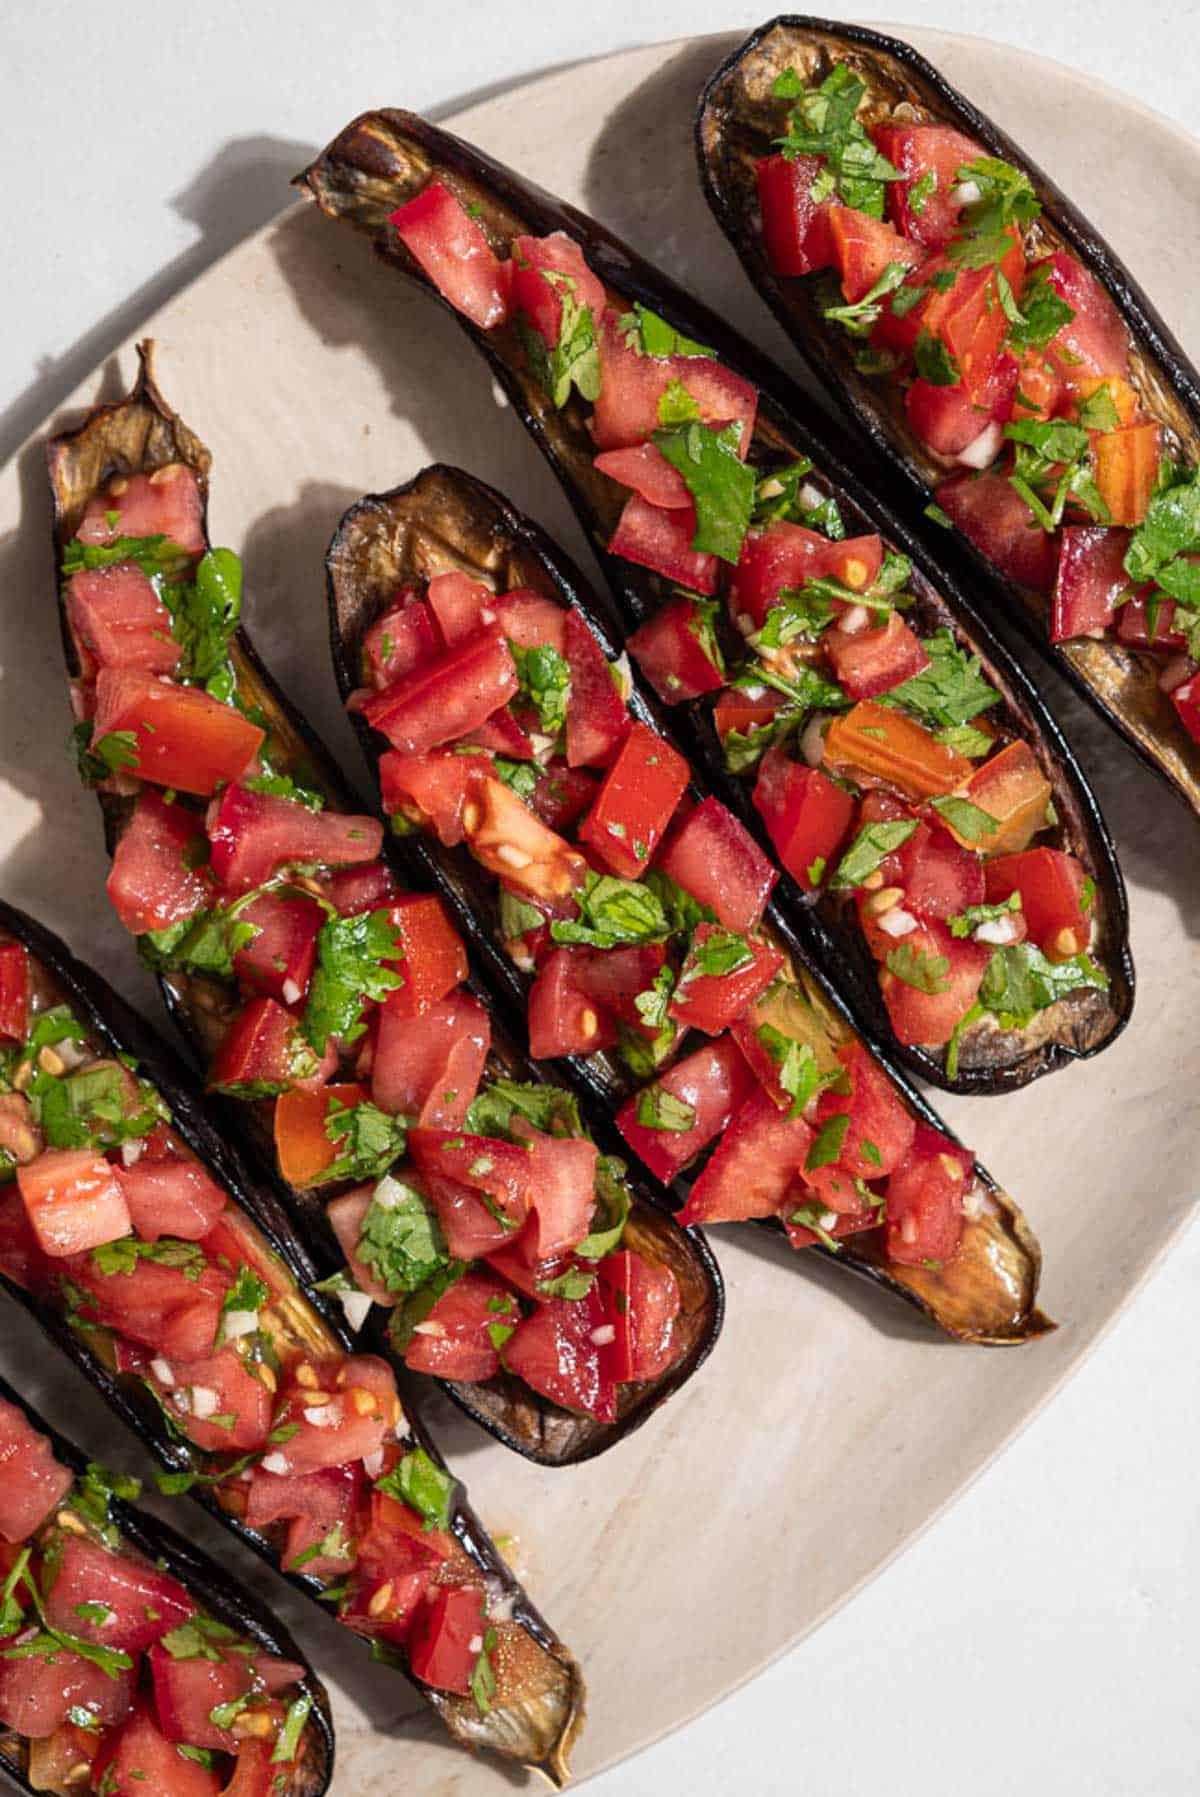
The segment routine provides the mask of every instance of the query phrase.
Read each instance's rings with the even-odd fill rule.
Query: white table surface
[[[1039,1785],[1061,1797],[1193,1797],[1200,1788],[1200,1381],[1197,1377],[1200,1233],[1191,1232],[1069,1387],[937,1526],[814,1637],[699,1721],[590,1785],[596,1797],[757,1792],[762,1797],[1010,1797],[1021,1785]],[[353,5],[277,0],[131,0],[111,9],[44,0],[5,9],[0,48],[0,107],[5,122],[6,228],[0,340],[1,459],[150,311],[286,202],[286,179],[351,113],[388,100],[439,113],[541,70],[636,43],[753,25],[768,11],[715,0],[615,0],[579,8],[541,0],[355,0]],[[899,18],[1025,45],[1105,79],[1194,127],[1196,3],[1168,0],[1139,9],[1122,0],[903,0]],[[692,1652],[721,1617],[680,1617],[680,1653]],[[781,1491],[779,1526],[836,1531],[837,1517],[791,1517]]]

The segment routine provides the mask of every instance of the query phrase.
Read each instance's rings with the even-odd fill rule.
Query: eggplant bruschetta
[[[786,16],[758,29],[712,78],[701,101],[697,146],[705,189],[717,219],[812,372],[855,417],[908,483],[933,502],[929,515],[960,530],[1002,605],[1155,770],[1200,811],[1200,377],[1128,271],[1054,183],[907,44],[869,29]]]
[[[626,1144],[685,1204],[688,1223],[772,1219],[796,1249],[817,1244],[919,1305],[948,1332],[970,1340],[1026,1340],[1047,1326],[1035,1308],[1038,1250],[1017,1209],[913,1094],[896,1087],[806,972],[786,923],[767,908],[778,874],[744,826],[718,798],[703,795],[628,668],[579,574],[535,525],[482,483],[455,469],[434,466],[397,491],[363,500],[345,516],[328,553],[331,630],[338,679],[376,775],[384,811],[463,917],[486,917],[493,970],[527,1020],[533,1055],[564,1058],[583,1090],[611,1106]],[[488,656],[507,669],[502,687],[467,677]]]
[[[576,1665],[516,1584],[417,1419],[402,1406],[392,1369],[379,1357],[349,1350],[329,1299],[312,1296],[314,1272],[279,1206],[247,1177],[203,1111],[167,1045],[55,937],[0,903],[0,1278],[72,1358],[168,1469],[159,1482],[167,1493],[189,1491],[246,1542],[410,1678],[457,1739],[539,1767],[561,1783],[582,1713],[583,1687]]]
[[[0,1381],[0,1559],[0,1769],[20,1790],[69,1797],[83,1790],[126,1797],[143,1790],[178,1797],[320,1797],[328,1788],[333,1766],[333,1736],[326,1694],[271,1611],[230,1586],[227,1574],[163,1523],[131,1507],[140,1483],[90,1462],[45,1425],[5,1382]]]
[[[50,444],[64,623],[83,775],[99,788],[113,864],[107,891],[124,925],[137,936],[231,1126],[263,1162],[302,1228],[318,1234],[324,1266],[357,1326],[378,1302],[387,1309],[391,1344],[413,1371],[438,1376],[465,1409],[507,1445],[551,1465],[592,1455],[646,1418],[702,1361],[720,1329],[720,1277],[704,1243],[628,1182],[622,1162],[598,1151],[570,1094],[543,1081],[501,1034],[468,981],[467,949],[435,894],[402,891],[382,855],[383,828],[356,803],[326,752],[287,704],[238,628],[241,567],[231,550],[208,547],[205,522],[208,454],[157,393],[144,356],[135,392]],[[572,1267],[538,1277],[571,1246]]]
[[[1113,1039],[1133,1003],[1124,893],[1104,824],[1066,745],[1024,678],[962,598],[920,556],[898,525],[794,415],[800,397],[746,344],[591,219],[543,195],[469,146],[409,113],[367,113],[341,134],[301,179],[326,212],[371,234],[383,257],[439,293],[485,356],[565,486],[604,562],[635,660],[674,712],[673,725],[707,779],[786,869],[778,895],[817,964],[832,969],[852,1020],[916,1072],[947,1089],[986,1092],[1010,1088]]]

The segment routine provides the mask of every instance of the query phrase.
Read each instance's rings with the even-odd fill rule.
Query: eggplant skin
[[[672,1265],[681,1288],[684,1355],[660,1380],[622,1388],[614,1425],[566,1411],[504,1373],[484,1383],[437,1381],[454,1403],[505,1446],[540,1465],[566,1466],[597,1456],[644,1422],[702,1365],[720,1333],[724,1315],[724,1289],[715,1260],[699,1232],[680,1232],[669,1211],[636,1185],[634,1231],[649,1254]],[[140,345],[138,382],[126,399],[93,409],[79,428],[51,439],[47,456],[54,505],[56,557],[75,533],[88,499],[114,472],[146,471],[180,459],[194,470],[206,499],[211,457],[199,440],[168,406],[153,379],[153,344]],[[298,760],[338,810],[362,813],[366,809],[327,749],[271,676],[242,629],[230,646],[241,689],[265,712],[277,750],[288,765]],[[284,1184],[275,1161],[272,1137],[254,1106],[214,1093],[209,1106],[256,1171],[278,1194],[325,1277],[344,1267],[344,1257],[317,1198]],[[203,1069],[233,1015],[230,988],[216,979],[173,972],[159,978],[163,999],[197,1066]],[[540,1080],[544,1075],[496,1028],[489,1070],[519,1081]],[[429,885],[429,871],[393,839],[385,838],[385,853],[402,885]],[[111,855],[132,807],[132,800],[100,794],[107,848]],[[68,670],[79,673],[60,592],[60,624]],[[394,1360],[382,1322],[368,1323],[374,1350]],[[472,981],[471,988],[491,1012],[505,996]],[[462,924],[475,961],[479,960],[477,934],[469,915]],[[522,1014],[513,1013],[512,1033],[521,1029]]]
[[[770,82],[787,66],[820,74],[837,62],[848,63],[868,85],[868,102],[905,103],[924,120],[950,123],[982,144],[987,153],[1025,170],[1044,208],[1037,229],[1041,244],[1069,249],[1108,290],[1133,338],[1133,375],[1148,410],[1166,425],[1168,437],[1190,460],[1200,459],[1200,374],[1129,270],[1086,218],[1029,156],[907,43],[870,29],[803,16],[781,16],[758,28],[714,73],[701,96],[696,125],[696,146],[702,184],[711,209],[757,290],[788,332],[807,369],[870,440],[900,495],[923,506],[945,469],[910,432],[894,383],[861,375],[853,364],[847,333],[829,327],[815,306],[803,281],[775,275],[762,246],[753,166],[778,132],[786,103],[770,99]],[[980,584],[1028,639],[1196,814],[1200,814],[1200,745],[1190,739],[1158,682],[1161,661],[1114,641],[1081,639],[1052,646],[1046,631],[1044,597],[1009,581],[957,531],[950,542],[939,542],[974,583]]]
[[[235,1630],[252,1638],[264,1651],[308,1666],[307,1656],[271,1610],[253,1593],[232,1583],[226,1570],[159,1518],[114,1496],[110,1501],[112,1518],[124,1541],[180,1581],[204,1609]],[[313,1699],[305,1733],[305,1758],[290,1770],[280,1797],[323,1797],[332,1779],[335,1744],[328,1692],[310,1668],[298,1688]],[[49,1441],[56,1458],[79,1478],[86,1470],[87,1458],[76,1445],[53,1429],[6,1379],[0,1378],[0,1400],[20,1408],[32,1426]],[[24,1772],[7,1757],[6,1746],[21,1739],[0,1728],[0,1768],[22,1792],[34,1792]]]
[[[131,1054],[165,1100],[174,1130],[259,1230],[298,1283],[300,1300],[319,1351],[361,1351],[363,1344],[350,1337],[336,1305],[312,1288],[320,1273],[269,1182],[254,1179],[196,1095],[193,1076],[174,1049],[100,975],[73,956],[65,943],[33,918],[0,900],[0,932],[22,943],[90,1033],[113,1055]],[[459,1482],[454,1483],[451,1527],[473,1563],[497,1584],[517,1621],[552,1665],[553,1683],[542,1694],[480,1716],[472,1701],[434,1690],[403,1670],[415,1690],[438,1713],[454,1740],[471,1748],[482,1747],[541,1771],[560,1789],[569,1781],[569,1755],[585,1719],[586,1689],[580,1667],[504,1562]],[[79,1368],[110,1408],[170,1472],[203,1470],[203,1456],[167,1432],[162,1411],[138,1379],[117,1374],[66,1321],[62,1313],[0,1274],[0,1288],[31,1315],[51,1341]],[[316,1601],[322,1586],[302,1573],[284,1572],[271,1541],[222,1509],[210,1487],[199,1485],[189,1495],[300,1592]],[[408,1392],[402,1392],[410,1431],[417,1442],[443,1470],[449,1470]]]
[[[1132,1014],[1134,980],[1125,892],[1113,846],[1097,802],[1062,734],[1029,681],[954,580],[884,501],[863,486],[861,446],[824,421],[818,433],[805,419],[810,403],[770,362],[599,223],[526,182],[472,146],[411,113],[389,110],[359,116],[297,180],[327,215],[370,235],[380,258],[431,292],[430,284],[387,221],[391,212],[436,177],[475,209],[476,219],[499,252],[516,232],[566,231],[580,242],[590,265],[625,305],[638,298],[690,337],[712,345],[725,362],[760,390],[754,454],[807,455],[815,465],[812,482],[835,496],[852,534],[879,533],[913,562],[913,585],[930,626],[944,624],[983,661],[985,674],[1000,691],[1013,732],[1029,741],[1051,786],[1060,822],[1060,844],[1077,855],[1096,884],[1097,954],[1110,977],[1110,990],[1075,992],[1042,1013],[1025,1032],[1001,1031],[985,1018],[963,1034],[957,1077],[948,1077],[943,1054],[897,1044],[858,923],[835,903],[812,904],[785,872],[776,891],[803,942],[807,960],[835,1005],[887,1060],[948,1091],[986,1094],[1016,1089],[1061,1065],[1097,1052],[1114,1039]],[[528,372],[517,334],[510,326],[487,334],[447,307],[485,358],[558,477],[598,554],[619,607],[618,640],[654,611],[671,590],[658,577],[604,552],[623,501],[617,484],[595,471],[585,415],[575,399],[557,412]],[[775,856],[745,783],[728,774],[703,706],[672,707],[672,727],[707,783]]]
[[[362,637],[400,585],[456,569],[504,588],[521,585],[581,611],[612,660],[619,637],[612,607],[598,601],[578,570],[537,524],[480,480],[461,470],[441,464],[427,467],[406,484],[386,493],[367,496],[348,509],[334,535],[326,560],[332,653],[343,697],[362,684]],[[1035,1305],[1042,1261],[1036,1238],[1019,1209],[983,1168],[975,1169],[987,1195],[981,1214],[967,1222],[961,1250],[943,1270],[888,1266],[878,1242],[869,1237],[848,1237],[836,1253],[817,1246],[814,1251],[918,1308],[936,1327],[957,1341],[1009,1346],[1036,1338],[1054,1327]],[[469,855],[418,836],[404,839],[457,914],[494,914],[489,881],[482,881]],[[611,1108],[631,1088],[611,1063],[596,1055],[563,1063],[583,1095]],[[848,1025],[812,978],[800,973],[800,981],[834,1042],[849,1039]],[[499,983],[507,986],[517,1007],[524,1010],[527,981],[491,936],[487,940]],[[892,1070],[899,1091],[911,1109],[933,1128],[951,1134],[915,1088]],[[670,737],[662,712],[634,683],[631,709]],[[785,920],[771,912],[770,922],[793,962],[800,958],[800,947]],[[377,770],[379,744],[360,716],[353,718],[369,766]],[[768,1218],[761,1226],[779,1236],[779,1225]],[[675,1202],[682,1202],[685,1182],[676,1182]]]

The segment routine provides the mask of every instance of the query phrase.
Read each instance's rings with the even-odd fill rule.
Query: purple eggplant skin
[[[200,1607],[237,1632],[253,1639],[263,1651],[308,1666],[306,1655],[268,1607],[243,1585],[233,1585],[227,1571],[162,1520],[115,1496],[110,1499],[111,1516],[124,1542],[181,1581]],[[298,1689],[312,1701],[306,1727],[306,1751],[303,1760],[291,1769],[279,1797],[323,1797],[332,1779],[335,1744],[328,1695],[323,1684],[309,1668]],[[87,1458],[75,1444],[50,1427],[17,1390],[0,1377],[0,1400],[21,1409],[32,1426],[49,1441],[56,1459],[80,1478],[86,1471]],[[37,1796],[24,1770],[8,1757],[8,1747],[21,1739],[0,1729],[0,1770],[19,1791]]]
[[[596,1456],[643,1423],[696,1372],[716,1342],[724,1318],[724,1289],[715,1259],[699,1231],[682,1231],[650,1187],[634,1182],[629,1241],[673,1268],[683,1300],[679,1327],[686,1347],[679,1363],[660,1379],[622,1388],[613,1425],[568,1412],[504,1372],[485,1382],[437,1381],[461,1409],[505,1446],[541,1465],[566,1466]],[[81,426],[50,441],[48,460],[55,505],[55,551],[59,566],[64,545],[74,533],[88,496],[114,473],[149,470],[180,459],[195,471],[206,499],[210,454],[165,402],[153,379],[152,346],[145,345],[137,385],[125,399],[93,409]],[[323,743],[267,671],[244,629],[230,643],[240,685],[268,718],[276,754],[341,811],[362,813],[366,808]],[[327,1221],[321,1197],[293,1189],[280,1176],[269,1127],[264,1128],[255,1106],[215,1093],[207,1100],[218,1120],[262,1180],[272,1185],[325,1277],[344,1267],[345,1257]],[[159,976],[163,999],[197,1068],[204,1069],[234,1010],[229,986],[219,980],[175,971]],[[494,1027],[489,1072],[521,1082],[541,1081],[545,1075],[516,1047],[516,1038]],[[111,854],[128,816],[132,801],[100,794],[106,843]],[[401,885],[421,885],[423,874],[395,839],[385,838],[385,853]],[[367,1322],[374,1350],[399,1364],[380,1320]],[[68,670],[77,674],[74,648],[60,597],[60,620]],[[464,935],[476,966],[480,960],[475,926],[464,918]],[[470,988],[490,1012],[494,1009],[493,994],[476,978]]]
[[[98,973],[74,957],[63,941],[26,914],[0,900],[0,932],[22,943],[61,1001],[68,1003],[87,1031],[110,1055],[131,1055],[165,1100],[172,1126],[220,1186],[249,1217],[298,1283],[301,1298],[346,1353],[362,1352],[363,1342],[350,1334],[337,1304],[314,1288],[319,1272],[270,1183],[253,1177],[197,1095],[194,1076],[178,1054]],[[455,1701],[402,1671],[457,1741],[538,1766],[556,1786],[567,1782],[569,1753],[584,1718],[585,1689],[580,1668],[507,1567],[469,1501],[463,1485],[454,1482],[451,1527],[472,1561],[497,1582],[512,1604],[512,1616],[558,1667],[558,1691],[545,1699],[545,1719],[509,1707],[464,1725]],[[105,1402],[169,1473],[204,1471],[204,1455],[168,1431],[162,1410],[137,1378],[116,1373],[67,1322],[62,1312],[0,1274],[0,1289],[22,1306],[53,1342],[82,1372]],[[209,1486],[197,1485],[188,1494],[294,1587],[317,1602],[322,1586],[302,1572],[283,1572],[278,1553],[266,1537],[223,1510]],[[446,1464],[407,1392],[402,1392],[408,1424],[416,1442],[445,1470]]]
[[[751,458],[809,456],[813,483],[836,498],[851,534],[877,533],[913,562],[912,586],[928,626],[945,625],[968,651],[980,655],[985,675],[1003,695],[997,715],[1029,742],[1050,782],[1060,823],[1058,844],[1077,855],[1096,885],[1097,955],[1111,979],[1109,991],[1075,993],[1039,1015],[1027,1031],[1002,1031],[982,1019],[962,1035],[957,1076],[948,1076],[943,1053],[898,1045],[857,920],[833,899],[814,903],[785,872],[776,891],[812,970],[855,1029],[889,1063],[950,1092],[985,1095],[1013,1090],[1074,1059],[1087,1058],[1114,1040],[1131,1015],[1135,988],[1126,897],[1112,842],[1095,798],[1067,744],[1033,686],[956,583],[884,500],[863,483],[861,446],[835,426],[809,423],[810,403],[763,355],[595,220],[537,189],[472,146],[409,112],[365,113],[346,128],[295,183],[310,192],[325,213],[368,234],[382,260],[431,292],[431,285],[388,222],[388,214],[435,178],[446,182],[502,253],[514,234],[565,231],[580,243],[589,265],[626,307],[638,299],[689,337],[714,347],[723,362],[759,389],[759,409]],[[622,638],[658,609],[670,583],[604,551],[624,499],[623,489],[593,468],[584,412],[575,398],[557,412],[527,369],[515,329],[482,331],[441,300],[484,357],[569,497],[614,593]],[[708,788],[725,802],[775,858],[746,782],[727,773],[706,700],[672,708],[673,729]]]
[[[454,568],[504,588],[529,587],[564,607],[577,607],[609,659],[616,657],[620,626],[613,605],[596,598],[579,571],[537,524],[490,487],[461,469],[435,464],[391,492],[368,496],[349,508],[333,537],[326,560],[331,646],[338,684],[344,698],[363,684],[363,637],[399,587]],[[990,1201],[986,1213],[968,1223],[961,1252],[942,1270],[899,1268],[886,1262],[877,1234],[845,1238],[837,1252],[814,1250],[916,1307],[936,1326],[956,1340],[1004,1346],[1034,1339],[1054,1326],[1035,1308],[1041,1250],[1021,1211],[983,1168],[976,1168]],[[448,848],[421,833],[401,839],[464,925],[483,915],[494,986],[506,988],[519,1015],[526,1011],[529,981],[498,943],[493,885],[464,848]],[[616,1055],[564,1058],[563,1067],[583,1099],[611,1109],[632,1090],[630,1073]],[[803,972],[803,954],[788,918],[772,906],[766,920],[833,1043],[849,1038],[849,1030],[813,974]],[[671,738],[665,711],[635,681],[629,704],[635,716]],[[946,1135],[950,1133],[910,1081],[888,1069],[906,1103],[923,1121]],[[377,788],[381,740],[358,713],[351,715]],[[681,1179],[671,1189],[675,1204],[683,1202],[690,1179]],[[768,1218],[760,1226],[779,1234],[779,1225]]]
[[[1133,374],[1148,410],[1165,424],[1168,437],[1192,459],[1200,459],[1200,374],[1130,271],[1080,211],[1018,145],[945,80],[935,67],[905,42],[870,29],[803,16],[781,16],[758,28],[712,75],[701,97],[695,129],[700,176],[709,205],[753,284],[788,333],[808,371],[869,441],[899,502],[923,514],[934,483],[948,471],[910,432],[893,382],[865,377],[854,368],[847,334],[827,324],[811,301],[805,281],[775,275],[762,247],[753,163],[769,151],[788,105],[762,96],[774,75],[790,64],[827,71],[834,62],[847,62],[875,94],[912,103],[923,120],[952,125],[981,144],[986,153],[1025,170],[1044,209],[1036,230],[1044,249],[1066,248],[1086,266],[1112,297],[1134,341]],[[1046,598],[1007,579],[956,530],[937,548],[1026,637],[1196,814],[1200,814],[1200,745],[1191,740],[1157,681],[1162,662],[1114,641],[1082,639],[1052,646],[1046,629]],[[946,539],[945,528],[923,523],[920,528]]]

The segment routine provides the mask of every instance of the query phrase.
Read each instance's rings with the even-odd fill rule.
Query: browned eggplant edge
[[[1108,994],[1081,991],[1061,1001],[1063,1037],[1036,1041],[1017,1059],[1012,1042],[1029,1040],[1029,1032],[1003,1032],[982,1022],[964,1034],[957,1077],[949,1078],[943,1056],[897,1043],[861,931],[833,903],[816,906],[785,871],[777,893],[813,971],[840,1012],[887,1062],[952,1093],[987,1095],[1015,1090],[1070,1060],[1086,1058],[1114,1041],[1133,1013],[1134,979],[1125,888],[1104,817],[1071,749],[1031,682],[941,563],[863,479],[861,449],[823,421],[819,431],[799,421],[808,403],[794,384],[720,319],[589,216],[545,193],[465,142],[408,112],[362,114],[298,180],[328,214],[372,236],[377,254],[440,302],[481,352],[565,491],[605,572],[619,609],[619,640],[655,611],[667,586],[658,577],[606,552],[614,517],[602,516],[613,482],[595,474],[568,438],[574,402],[556,414],[481,331],[437,294],[385,219],[396,198],[381,193],[390,176],[386,133],[406,134],[432,162],[498,197],[500,204],[538,233],[563,229],[582,243],[589,264],[606,284],[651,307],[686,335],[714,346],[723,360],[759,391],[759,433],[764,421],[776,452],[803,453],[813,461],[815,484],[834,495],[844,516],[888,540],[912,561],[917,595],[981,661],[1019,735],[1029,741],[1053,789],[1065,843],[1078,854],[1096,884],[1102,960],[1111,982]],[[675,729],[708,782],[775,860],[774,850],[745,783],[728,772],[702,702],[673,708]],[[346,184],[355,190],[353,203],[336,199]],[[1071,1041],[1071,1018],[1079,1018],[1078,1041]]]
[[[322,1797],[329,1787],[334,1765],[335,1739],[327,1691],[293,1637],[265,1603],[243,1585],[235,1585],[224,1568],[162,1520],[115,1496],[109,1499],[112,1519],[124,1540],[154,1564],[164,1567],[191,1592],[198,1604],[239,1633],[249,1635],[264,1651],[305,1665],[306,1673],[298,1688],[311,1699],[312,1707],[307,1718],[305,1758],[289,1772],[282,1797]],[[81,1478],[89,1462],[79,1448],[47,1423],[21,1393],[0,1376],[0,1400],[19,1407],[33,1428],[48,1440],[58,1461]],[[5,1743],[23,1738],[0,1730],[0,1769],[24,1792],[37,1796],[22,1767],[13,1764],[4,1751]]]
[[[615,1424],[570,1413],[503,1372],[484,1382],[436,1381],[460,1408],[506,1447],[543,1466],[571,1466],[603,1452],[644,1422],[697,1371],[718,1339],[724,1316],[724,1288],[716,1261],[699,1230],[680,1231],[670,1211],[644,1183],[632,1182],[637,1227],[648,1247],[671,1264],[681,1285],[686,1350],[678,1364],[659,1380],[621,1388]],[[181,458],[196,472],[207,509],[209,453],[163,399],[153,377],[153,345],[139,345],[139,375],[127,398],[92,410],[77,429],[54,437],[48,447],[54,514],[60,626],[68,671],[79,672],[62,597],[61,557],[83,507],[65,501],[70,456],[87,455],[126,411],[144,416],[150,466]],[[214,1092],[206,1101],[257,1172],[275,1190],[325,1278],[343,1268],[346,1260],[319,1201],[285,1183],[278,1169],[271,1136],[256,1107]],[[366,809],[323,742],[269,673],[243,628],[233,642],[233,661],[277,735],[285,739],[291,764],[301,759],[339,810],[361,812]],[[216,1038],[230,1017],[228,988],[214,979],[170,973],[159,977],[160,994],[198,1070],[203,1074]],[[505,1077],[524,1082],[547,1078],[508,1038],[492,1044],[492,1055]],[[385,855],[403,885],[429,885],[425,870],[393,839],[385,836]],[[110,855],[128,816],[131,801],[99,794]],[[392,1361],[410,1389],[417,1383],[391,1347],[383,1318],[373,1317],[365,1329],[376,1350]],[[480,979],[477,932],[472,926],[465,935],[475,968],[469,987],[491,1012],[496,997]],[[92,485],[130,467],[106,452],[96,458]]]
[[[1169,430],[1193,461],[1200,459],[1200,374],[1131,271],[1085,216],[1029,155],[906,42],[868,28],[802,15],[782,15],[761,26],[720,65],[703,89],[696,120],[696,148],[701,180],[711,210],[758,292],[788,333],[806,368],[870,443],[898,505],[917,505],[920,532],[939,532],[938,545],[962,579],[981,586],[1028,642],[1056,668],[1183,803],[1200,815],[1200,746],[1191,741],[1158,685],[1154,659],[1110,640],[1051,645],[1045,623],[1045,597],[1006,579],[963,534],[925,520],[932,483],[946,471],[943,464],[923,453],[904,422],[903,411],[852,366],[845,333],[830,331],[799,280],[776,276],[762,249],[751,177],[736,164],[734,139],[756,134],[734,124],[736,89],[744,62],[760,53],[774,32],[804,33],[845,47],[863,73],[872,73],[872,59],[889,59],[912,85],[918,103],[934,118],[946,120],[981,143],[990,154],[1025,169],[1043,205],[1042,223],[1079,257],[1111,295],[1133,337],[1142,381]]]
[[[349,509],[336,530],[326,558],[331,650],[338,684],[344,697],[360,685],[361,638],[373,619],[372,602],[355,570],[360,538],[393,535],[398,515],[406,506],[437,508],[449,561],[468,567],[461,541],[469,530],[489,545],[496,564],[519,570],[519,580],[565,606],[577,606],[611,661],[619,638],[612,604],[594,596],[578,569],[537,524],[476,476],[436,463],[390,492],[365,497]],[[836,1251],[817,1246],[815,1251],[915,1306],[944,1333],[963,1341],[999,1345],[1033,1339],[1054,1327],[1035,1306],[1041,1263],[1039,1244],[1019,1208],[985,1169],[976,1165],[994,1208],[984,1224],[969,1229],[959,1258],[945,1272],[888,1268],[878,1244],[851,1236]],[[500,946],[494,927],[479,931],[480,914],[495,923],[495,899],[468,852],[417,834],[401,840],[460,919],[476,931],[495,986],[508,1000],[516,1028],[527,1013],[528,981]],[[610,1057],[574,1057],[560,1062],[576,1091],[597,1106],[610,1111],[631,1088]],[[884,1063],[910,1109],[934,1128],[953,1135],[908,1079]],[[634,715],[671,739],[663,711],[634,678],[630,702]],[[787,916],[772,907],[767,918],[788,953],[804,965],[804,953]],[[378,794],[379,742],[358,713],[351,715]],[[665,1189],[677,1206],[685,1199],[694,1171]],[[388,555],[381,545],[367,541],[361,549],[365,560]],[[837,1029],[849,1035],[845,1016],[825,997]],[[390,592],[392,568],[377,569],[382,593]],[[491,571],[477,557],[469,566],[476,576]],[[779,1236],[780,1224],[765,1218],[761,1226]]]
[[[360,1351],[336,1304],[314,1287],[319,1272],[272,1186],[254,1178],[196,1096],[193,1075],[176,1050],[94,970],[76,958],[61,939],[28,915],[0,900],[0,929],[23,944],[52,977],[86,1027],[114,1055],[131,1054],[166,1102],[173,1127],[211,1174],[242,1208],[298,1283],[300,1294],[347,1353]],[[487,1744],[499,1753],[536,1765],[560,1788],[569,1780],[568,1756],[584,1720],[586,1690],[578,1664],[505,1563],[472,1506],[462,1482],[454,1478],[450,1526],[472,1562],[499,1587],[515,1619],[561,1670],[565,1691],[559,1725],[537,1760],[530,1761],[513,1744],[487,1738],[488,1729],[509,1730],[515,1741],[521,1719],[497,1709],[467,1732],[450,1698],[415,1678],[398,1654],[395,1663],[422,1698],[439,1714],[452,1736],[470,1746]],[[0,1274],[0,1287],[26,1310],[60,1350],[77,1365],[103,1399],[169,1472],[202,1472],[204,1455],[168,1432],[163,1413],[139,1381],[108,1368],[57,1310]],[[188,1494],[297,1590],[318,1602],[321,1582],[301,1572],[283,1570],[278,1552],[265,1536],[223,1510],[210,1486],[197,1485]],[[413,1438],[444,1471],[450,1471],[416,1406],[406,1401],[406,1416]]]

